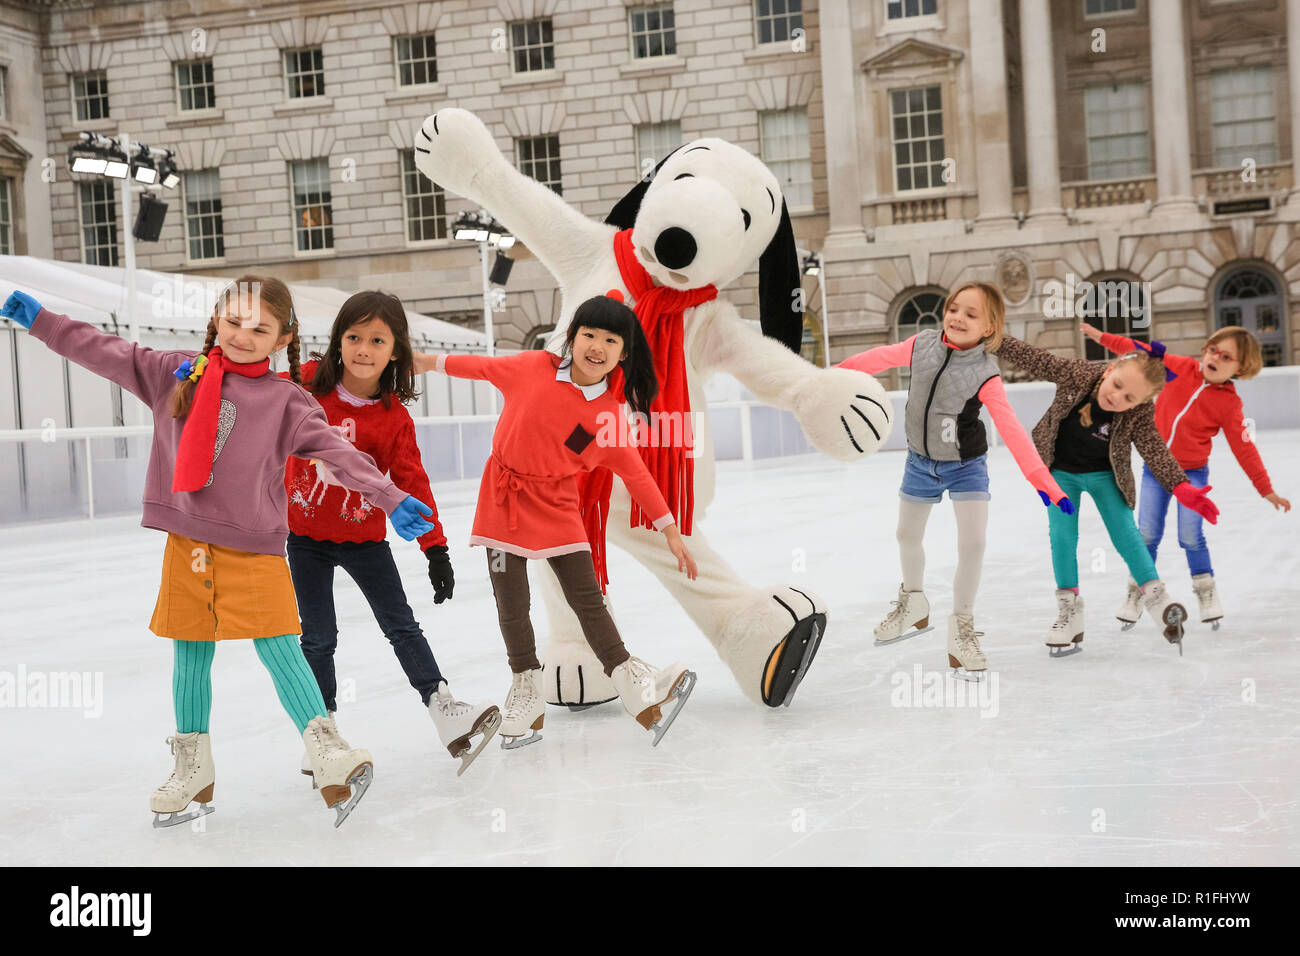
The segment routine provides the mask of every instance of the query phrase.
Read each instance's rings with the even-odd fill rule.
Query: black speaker
[[[166,202],[157,199],[147,192],[140,195],[140,207],[133,230],[133,235],[137,240],[156,242],[159,238],[168,206]]]
[[[498,249],[489,277],[490,284],[503,286],[507,284],[514,262],[515,261]]]

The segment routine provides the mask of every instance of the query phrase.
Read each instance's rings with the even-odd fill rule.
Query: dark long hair
[[[588,299],[579,305],[575,311],[566,334],[563,356],[571,357],[578,328],[585,327],[614,333],[623,339],[626,356],[621,362],[624,378],[624,396],[633,412],[649,415],[651,404],[658,393],[659,387],[649,346],[639,321],[633,310],[620,301],[605,295],[599,295]]]
[[[330,341],[325,353],[315,352],[311,356],[318,364],[309,387],[315,396],[329,395],[341,381],[343,369],[341,354],[341,337],[355,325],[377,317],[392,331],[394,348],[391,360],[380,376],[377,395],[358,396],[364,398],[379,398],[387,409],[394,394],[403,405],[418,397],[408,323],[403,306],[397,297],[377,290],[367,290],[353,294],[342,305],[332,327]]]
[[[206,358],[217,341],[217,318],[251,304],[254,296],[258,299],[258,308],[265,308],[278,326],[278,335],[289,333],[293,335],[287,346],[290,376],[294,382],[301,384],[299,326],[294,317],[292,296],[288,288],[281,280],[268,276],[245,274],[234,280],[218,295],[200,355]],[[174,388],[171,398],[171,410],[174,418],[185,416],[191,408],[196,382],[185,379]]]

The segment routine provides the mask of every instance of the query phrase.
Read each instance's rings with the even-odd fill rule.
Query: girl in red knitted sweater
[[[1260,495],[1278,510],[1290,511],[1290,502],[1276,493],[1252,437],[1244,423],[1242,402],[1231,380],[1253,378],[1263,365],[1259,343],[1249,331],[1236,325],[1217,330],[1206,342],[1199,358],[1165,354],[1165,364],[1179,376],[1162,390],[1155,402],[1155,424],[1192,486],[1208,488],[1208,461],[1213,438],[1221,429],[1239,463]],[[1212,623],[1216,630],[1223,615],[1199,513],[1178,504],[1178,539],[1187,559],[1203,622]],[[1153,562],[1163,534],[1170,496],[1144,466],[1137,520]],[[1085,322],[1080,326],[1084,334],[1112,352],[1129,353],[1136,347],[1132,339],[1104,332]],[[1128,595],[1117,617],[1129,628],[1139,619],[1143,604],[1134,599],[1135,583],[1130,581]]]
[[[529,610],[527,559],[545,559],[555,573],[591,647],[615,685],[627,711],[659,740],[682,708],[696,677],[680,662],[658,671],[627,652],[602,597],[604,537],[602,499],[614,472],[623,480],[634,500],[663,534],[680,567],[693,581],[698,573],[670,510],[635,447],[627,443],[629,428],[619,422],[623,398],[634,412],[647,415],[658,386],[648,344],[635,314],[615,291],[582,302],[571,320],[562,357],[540,349],[506,357],[458,355],[416,356],[416,370],[489,381],[503,392],[506,401],[493,436],[492,456],[485,465],[470,543],[486,547],[499,621],[513,675],[500,733],[506,749],[538,741],[545,705]],[[675,700],[677,704],[665,715],[662,708]]]
[[[331,714],[337,708],[334,658],[338,631],[333,594],[334,569],[340,566],[359,586],[409,680],[425,705],[449,754],[463,759],[458,773],[463,773],[501,725],[496,705],[472,705],[455,700],[409,605],[385,535],[383,513],[359,493],[340,485],[322,461],[290,458],[284,478],[289,501],[287,554],[300,609],[302,648]],[[379,291],[363,291],[351,296],[342,306],[333,325],[329,347],[302,366],[302,381],[322,406],[331,425],[432,511],[433,529],[418,539],[427,558],[435,605],[453,597],[454,578],[447,545],[418,446],[414,424],[403,403],[416,397],[407,319],[399,299]],[[482,736],[471,751],[471,737]]]

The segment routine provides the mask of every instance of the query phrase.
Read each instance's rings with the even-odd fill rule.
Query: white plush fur
[[[740,148],[720,139],[701,139],[676,150],[659,169],[641,201],[632,236],[639,261],[659,283],[684,290],[712,283],[721,290],[757,261],[776,233],[783,206],[778,180],[759,160]],[[547,187],[517,172],[502,155],[491,132],[471,112],[445,108],[426,119],[416,137],[416,165],[428,178],[484,207],[532,251],[557,280],[562,296],[555,337],[561,339],[575,307],[587,298],[623,286],[613,252],[614,227],[585,217]],[[718,298],[684,313],[687,374],[692,411],[707,411],[704,383],[715,372],[729,372],[766,404],[793,412],[814,448],[839,460],[854,460],[874,452],[888,437],[891,426],[884,389],[869,375],[842,369],[820,370],[746,323],[721,291]],[[699,580],[690,583],[677,569],[660,533],[629,527],[627,490],[617,481],[608,524],[609,543],[628,552],[653,571],[713,645],[747,696],[761,703],[761,683],[767,658],[795,624],[787,605],[802,619],[826,609],[820,598],[801,585],[755,588],[740,579],[706,539],[704,517],[714,494],[714,453],[706,415],[696,414],[695,525],[687,544],[700,567]],[[608,700],[615,695],[550,574],[544,574],[543,590],[550,615],[550,643],[543,651],[546,690],[552,702],[578,702],[577,668],[581,667],[584,700]],[[670,226],[687,230],[698,245],[695,259],[678,270],[670,269],[655,258],[655,238]]]

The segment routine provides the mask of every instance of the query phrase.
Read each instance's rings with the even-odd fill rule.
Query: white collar
[[[571,377],[571,367],[572,361],[571,356],[558,367],[556,374],[556,380],[570,383],[581,391],[586,401],[591,401],[603,395],[608,387],[607,377],[594,384],[585,386],[574,383]]]

